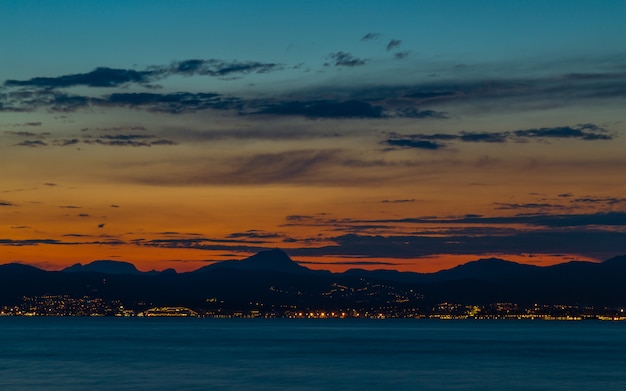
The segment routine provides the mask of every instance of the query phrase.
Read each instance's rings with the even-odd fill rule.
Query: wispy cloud
[[[364,41],[376,40],[379,39],[382,35],[383,34],[373,32],[371,32],[366,34],[359,40]]]
[[[332,61],[330,63],[326,63],[323,65],[328,66],[333,65],[337,67],[351,67],[362,66],[366,64],[368,60],[355,57],[350,53],[341,51],[337,52],[330,53],[326,58]]]
[[[402,41],[397,39],[393,39],[389,41],[386,47],[386,51],[390,51],[397,48],[401,45]]]
[[[579,124],[575,126],[566,126],[546,128],[539,128],[500,132],[477,132],[443,133],[425,134],[421,133],[404,135],[396,133],[390,133],[385,141],[386,144],[401,147],[424,149],[439,149],[446,146],[445,142],[456,141],[471,143],[505,143],[509,141],[515,142],[555,140],[556,139],[573,139],[585,141],[612,140],[614,136],[608,132],[606,128],[593,124]]]
[[[266,73],[283,69],[282,64],[272,63],[265,63],[254,61],[228,61],[217,59],[191,59],[174,62],[168,66],[152,66],[142,70],[107,68],[109,67],[99,67],[86,73],[64,75],[53,77],[36,77],[26,80],[6,80],[3,86],[10,87],[68,88],[79,86],[107,88],[125,86],[131,84],[147,85],[153,82],[164,79],[173,75],[184,75],[189,76],[196,75],[218,77],[256,73]]]

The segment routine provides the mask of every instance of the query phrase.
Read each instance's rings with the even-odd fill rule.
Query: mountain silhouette
[[[615,257],[600,263],[576,261],[544,267],[522,264],[495,258],[479,260],[435,273],[417,273],[388,270],[372,270],[353,269],[342,273],[312,270],[300,265],[279,248],[261,252],[245,259],[217,262],[191,272],[176,273],[172,270],[141,272],[131,263],[107,260],[94,261],[85,265],[77,264],[60,271],[45,271],[32,266],[14,263],[0,266],[0,305],[14,304],[26,297],[46,295],[69,295],[73,297],[98,297],[108,300],[119,300],[130,305],[141,303],[153,305],[183,305],[200,308],[245,308],[256,303],[283,308],[307,307],[312,308],[373,308],[390,304],[423,307],[439,303],[487,304],[496,302],[557,304],[561,303],[601,306],[626,305],[626,290],[623,277],[626,273],[626,256]],[[405,304],[397,304],[399,296],[412,298]]]
[[[79,263],[73,265],[62,270],[64,272],[95,272],[107,274],[132,274],[136,275],[142,273],[131,263],[122,261],[104,260],[97,260],[90,263],[83,265]]]
[[[274,249],[270,250],[265,250],[243,260],[232,260],[217,262],[203,267],[195,271],[199,273],[209,272],[218,269],[232,269],[244,271],[266,271],[294,274],[300,274],[315,273],[315,271],[302,266],[295,262],[281,249]]]
[[[388,270],[382,269],[370,271],[362,269],[351,269],[345,272],[347,274],[405,283],[429,283],[469,279],[486,280],[496,279],[509,275],[520,274],[540,269],[538,266],[523,264],[496,258],[490,258],[473,261],[448,269],[432,273],[399,272],[394,270]]]

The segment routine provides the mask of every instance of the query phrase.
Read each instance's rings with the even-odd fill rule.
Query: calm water
[[[445,390],[626,390],[626,323],[593,322],[388,320],[273,320],[67,318],[0,318],[0,390],[214,390],[266,389]]]

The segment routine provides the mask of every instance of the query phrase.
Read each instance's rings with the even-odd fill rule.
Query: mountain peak
[[[141,272],[131,263],[122,261],[106,260],[97,260],[90,263],[83,265],[79,263],[73,265],[62,270],[64,272],[94,272],[110,274],[140,274]]]
[[[277,249],[264,250],[243,260],[231,260],[219,262],[203,267],[197,271],[206,271],[224,268],[236,269],[246,271],[267,271],[300,274],[310,272],[311,270],[298,264],[291,259],[283,250],[276,248]]]
[[[283,264],[294,264],[293,260],[282,250],[278,248],[274,249],[261,251],[254,255],[245,259],[240,262],[262,262],[268,264],[272,264],[276,265]]]

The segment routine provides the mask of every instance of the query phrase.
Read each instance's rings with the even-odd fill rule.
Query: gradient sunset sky
[[[20,262],[54,270],[79,262],[106,259],[130,261],[142,270],[171,268],[190,271],[213,261],[243,258],[263,249],[279,247],[308,267],[341,271],[352,267],[433,271],[480,258],[495,257],[543,265],[574,260],[603,260],[626,252],[626,2],[622,1],[157,1],[66,1],[0,1],[0,263]]]

